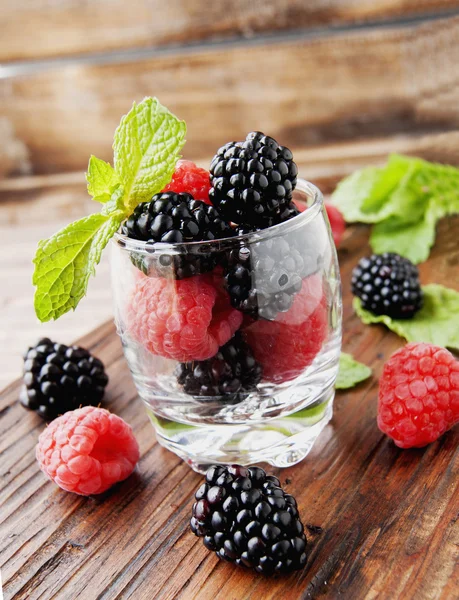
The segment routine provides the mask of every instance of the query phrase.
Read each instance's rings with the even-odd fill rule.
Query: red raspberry
[[[209,199],[210,179],[209,173],[206,169],[198,167],[196,164],[188,160],[179,160],[176,165],[175,171],[171,181],[162,191],[185,192],[190,193],[195,200],[200,200],[210,205],[211,203]]]
[[[345,230],[346,225],[343,217],[341,213],[337,207],[327,202],[324,203],[326,209],[331,228],[334,241],[336,247],[338,247],[340,243]],[[307,207],[302,203],[299,202],[295,204],[300,212],[304,212]]]
[[[131,297],[127,318],[127,328],[133,337],[152,353],[183,362],[207,360],[216,354],[220,346],[228,342],[241,325],[243,317],[240,312],[231,307],[228,294],[222,289],[221,280],[210,274],[204,274],[180,280],[140,276]]]
[[[323,291],[321,277],[314,274],[303,281],[301,290],[295,297],[292,307],[285,313],[279,313],[273,321],[261,320],[253,322],[244,329],[244,334],[254,353],[256,360],[263,366],[263,379],[277,383],[287,381],[299,376],[306,367],[310,365],[320,350],[327,335],[327,303]]]
[[[421,447],[433,442],[456,423],[459,422],[459,364],[450,352],[443,348],[425,343],[410,343],[395,352],[385,365],[379,384],[378,425],[381,430],[393,439],[396,445],[402,448]]]
[[[121,418],[102,408],[88,406],[64,414],[51,422],[40,435],[36,450],[36,457],[41,470],[62,489],[82,495],[98,494],[104,492],[115,483],[124,480],[132,473],[139,459],[139,448],[130,426]]]

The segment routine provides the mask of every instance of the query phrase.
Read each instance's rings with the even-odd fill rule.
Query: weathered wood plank
[[[71,0],[64,3],[41,3],[20,0],[14,3],[5,3],[0,14],[0,61],[8,61],[67,56],[75,54],[99,52],[219,39],[231,37],[250,37],[258,33],[267,33],[326,25],[340,25],[358,22],[412,17],[418,15],[435,14],[459,8],[458,0],[331,0],[266,0],[262,3],[250,3],[243,0],[215,0],[211,3],[201,0],[172,0],[166,4],[158,0],[133,0],[127,4],[119,0],[97,0],[87,3]]]
[[[0,112],[14,133],[14,138],[23,144],[34,172],[54,172],[84,169],[91,153],[110,160],[112,137],[121,115],[129,110],[132,100],[154,95],[188,123],[187,155],[196,158],[211,156],[223,142],[240,138],[253,129],[265,130],[289,146],[316,146],[324,143],[378,137],[412,131],[441,131],[459,127],[458,88],[455,68],[459,58],[459,19],[449,18],[417,26],[374,31],[366,30],[311,39],[255,44],[231,45],[152,57],[137,62],[88,65],[66,64],[35,73],[18,75],[0,81]]]
[[[132,424],[141,445],[141,459],[136,475],[101,497],[83,499],[59,490],[40,475],[33,457],[33,448],[42,424],[36,416],[25,412],[17,403],[18,384],[14,384],[0,396],[0,475],[2,482],[0,489],[0,561],[6,598],[40,600],[84,597],[88,600],[124,598],[201,600],[209,598],[337,598],[368,599],[376,597],[407,600],[455,598],[459,584],[458,478],[459,454],[457,427],[427,449],[404,451],[396,448],[375,426],[377,382],[384,361],[403,341],[382,327],[364,327],[352,312],[349,285],[350,272],[358,257],[368,251],[366,226],[351,227],[340,251],[344,291],[344,347],[375,369],[375,377],[349,392],[337,394],[334,418],[304,462],[279,473],[288,490],[297,497],[304,522],[323,528],[322,533],[308,533],[310,548],[309,564],[303,571],[284,578],[263,578],[219,561],[189,532],[188,523],[192,494],[200,479],[184,463],[158,446],[122,357],[121,345],[110,323],[81,340],[106,362],[110,377],[107,406]],[[459,287],[455,272],[459,255],[457,220],[441,223],[441,235],[429,261],[422,266],[422,280],[441,282]]]

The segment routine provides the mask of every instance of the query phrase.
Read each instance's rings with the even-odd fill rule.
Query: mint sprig
[[[431,163],[418,158],[391,154],[386,165],[380,168],[370,167],[357,171],[342,181],[337,187],[332,197],[333,202],[343,214],[346,221],[375,224],[370,239],[370,243],[374,252],[396,252],[408,258],[415,263],[421,262],[426,259],[435,240],[435,230],[438,220],[447,215],[459,213],[459,169],[450,166]]]
[[[372,373],[372,369],[364,364],[357,361],[350,354],[342,352],[339,361],[339,368],[338,375],[336,380],[335,387],[338,390],[348,389],[351,388],[370,377]]]
[[[423,308],[410,319],[403,320],[395,319],[385,315],[376,315],[364,309],[359,298],[354,298],[353,304],[356,314],[360,317],[364,324],[376,324],[380,323],[386,325],[389,329],[410,342],[424,342],[459,350],[459,292],[437,284],[430,284],[422,287],[424,294],[424,301]]]
[[[103,250],[124,219],[129,216],[137,205],[162,190],[171,179],[185,141],[186,125],[161,105],[156,98],[147,98],[138,104],[134,103],[130,112],[123,117],[114,137],[114,167],[102,160],[91,155],[86,176],[89,194],[103,205],[100,213],[88,216],[65,227],[49,239],[40,241],[34,260],[35,268],[32,282],[36,287],[34,302],[36,314],[41,321],[56,319],[76,306],[86,293],[89,278],[94,272]]]

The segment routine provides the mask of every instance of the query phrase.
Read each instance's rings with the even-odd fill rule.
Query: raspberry
[[[43,338],[34,347],[30,347],[24,357],[24,384],[21,390],[19,400],[24,407],[34,411],[45,420],[51,420],[68,411],[82,406],[91,405],[96,406],[101,402],[108,379],[102,362],[90,354],[88,350],[75,346],[69,347],[63,344],[53,342],[48,338]]]
[[[301,374],[306,367],[310,365],[320,350],[326,338],[328,329],[327,318],[327,302],[322,287],[322,282],[319,275],[313,275],[303,280],[301,290],[295,297],[292,306],[288,312],[278,314],[276,318],[272,321],[261,320],[253,322],[244,328],[243,334],[253,351],[255,358],[262,366],[264,380],[279,383],[293,379]]]
[[[262,574],[287,573],[301,569],[306,563],[306,538],[303,525],[300,519],[295,499],[281,488],[279,480],[275,477],[266,475],[265,471],[257,466],[247,468],[237,465],[230,466],[211,466],[206,472],[206,482],[201,485],[195,495],[196,501],[192,508],[191,529],[195,535],[203,538],[203,542],[207,549],[214,551],[220,559],[253,569]]]
[[[98,494],[104,492],[117,482],[124,480],[132,473],[139,459],[139,448],[131,428],[124,420],[104,409],[93,407],[85,407],[67,413],[51,422],[40,435],[36,449],[36,457],[41,470],[62,489],[82,495]]]
[[[410,343],[395,352],[385,364],[379,384],[378,425],[381,430],[393,439],[396,445],[402,448],[421,447],[434,441],[459,421],[459,363],[447,349],[425,343]]]
[[[163,192],[171,191],[174,192],[186,192],[190,194],[196,199],[210,205],[209,195],[210,183],[210,174],[206,169],[198,167],[196,164],[188,160],[179,160],[176,165],[175,171],[170,182],[163,190]]]
[[[140,275],[131,296],[127,317],[127,328],[130,334],[149,351],[154,354],[184,362],[207,360],[216,354],[219,347],[227,343],[242,324],[242,314],[231,307],[228,295],[222,287],[221,278],[211,274],[205,274],[177,281]]]

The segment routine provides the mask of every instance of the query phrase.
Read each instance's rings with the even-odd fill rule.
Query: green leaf
[[[351,388],[370,377],[372,373],[372,369],[362,363],[355,360],[350,354],[342,352],[340,356],[339,365],[339,370],[335,386],[336,389],[346,389]]]
[[[89,277],[94,273],[95,267],[99,262],[103,248],[119,227],[124,215],[118,212],[112,215],[94,214],[84,218],[69,225],[47,240],[40,241],[34,261],[35,267],[33,282],[37,287],[34,302],[36,314],[42,322],[57,318],[69,310],[74,309],[86,292]]]
[[[86,176],[88,192],[96,201],[104,203],[110,200],[111,195],[116,186],[119,185],[119,178],[115,171],[110,164],[92,155],[89,161],[88,170]]]
[[[33,282],[36,286],[35,301],[36,314],[41,321],[55,319],[76,306],[86,292],[89,278],[100,260],[101,252],[122,222],[134,209],[137,204],[159,192],[171,179],[181,149],[185,141],[186,126],[173,115],[155,99],[147,98],[138,105],[134,104],[130,112],[123,117],[115,133],[114,146],[114,168],[108,163],[91,155],[87,171],[88,192],[97,201],[104,205],[100,214],[93,215],[71,224],[49,239],[40,242],[34,259],[35,267]]]
[[[435,201],[431,200],[425,213],[422,219],[415,223],[408,224],[399,218],[393,217],[375,225],[372,230],[370,237],[370,243],[374,253],[395,252],[407,258],[416,264],[426,260],[435,241],[436,226],[437,222],[443,215]]]
[[[150,199],[152,195],[160,191],[170,181],[182,147],[185,142],[186,125],[161,105],[156,98],[147,98],[139,104],[134,103],[130,112],[122,118],[121,122],[115,133],[113,149],[115,169],[124,187],[126,196],[125,203],[129,214],[141,202]]]
[[[412,164],[408,158],[397,155],[392,155],[384,168],[370,167],[358,170],[340,182],[332,196],[332,202],[342,213],[347,222],[354,222],[373,223],[378,222],[391,215],[393,211],[393,205],[386,204],[391,194],[396,188],[403,176],[413,168]]]
[[[437,284],[431,284],[423,286],[424,298],[424,307],[409,320],[392,319],[385,315],[376,315],[362,308],[360,299],[354,298],[353,304],[356,314],[360,317],[364,324],[376,324],[381,323],[408,341],[424,342],[459,350],[459,292]]]

